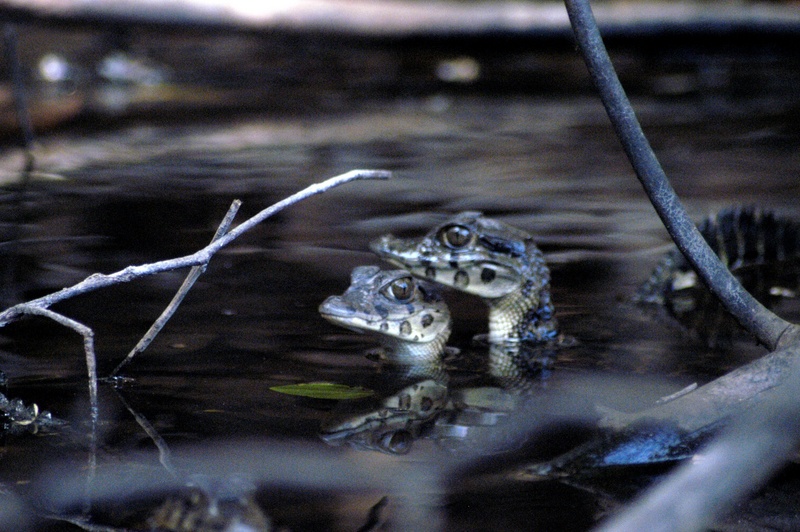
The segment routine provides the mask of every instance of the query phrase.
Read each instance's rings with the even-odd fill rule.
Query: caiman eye
[[[384,294],[391,299],[401,302],[405,302],[409,301],[413,298],[415,291],[415,281],[410,277],[402,277],[393,281],[383,289]]]
[[[439,236],[441,241],[447,246],[452,249],[459,249],[471,243],[472,239],[472,233],[469,228],[459,225],[452,225],[442,229]]]

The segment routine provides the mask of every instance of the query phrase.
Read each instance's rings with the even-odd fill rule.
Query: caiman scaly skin
[[[711,248],[751,294],[768,308],[775,306],[781,298],[796,297],[800,281],[800,223],[754,207],[729,207],[709,217],[699,224],[698,229]],[[740,328],[711,293],[707,290],[679,250],[673,249],[661,259],[646,282],[641,286],[634,297],[634,302],[660,305],[673,317],[712,346],[728,343]]]
[[[384,271],[376,266],[362,266],[354,269],[351,276],[351,285],[344,294],[327,298],[318,308],[322,317],[338,325],[362,332],[373,332],[378,334],[384,347],[384,355],[387,360],[403,363],[426,363],[438,360],[450,335],[451,327],[449,310],[433,286],[415,279],[405,270]]]
[[[550,273],[542,254],[529,234],[476,212],[464,212],[435,228],[421,239],[398,239],[391,235],[385,235],[371,244],[371,249],[382,258],[420,278],[436,282],[481,297],[489,306],[489,343],[503,343],[523,341],[543,342],[557,338],[557,323],[550,295]]]
[[[415,279],[405,270],[384,271],[376,266],[363,266],[352,270],[351,285],[343,295],[329,297],[320,306],[320,313],[326,319],[338,325],[361,332],[373,332],[380,336],[385,359],[400,364],[412,364],[403,369],[404,379],[416,381],[359,412],[336,416],[324,423],[321,429],[321,439],[332,445],[346,444],[356,448],[394,454],[406,454],[424,427],[430,424],[450,403],[446,375],[441,370],[441,357],[451,330],[450,313],[445,303],[431,285]]]

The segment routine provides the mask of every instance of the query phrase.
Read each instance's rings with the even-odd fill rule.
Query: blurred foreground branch
[[[604,531],[667,531],[704,530],[742,499],[756,491],[795,453],[800,441],[800,404],[797,400],[800,389],[800,347],[796,344],[773,354],[789,361],[784,369],[782,383],[763,392],[759,404],[737,417],[735,422],[717,439],[694,458],[672,474],[663,482],[648,492],[624,512],[600,529]]]

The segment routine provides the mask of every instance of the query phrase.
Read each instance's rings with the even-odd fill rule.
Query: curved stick
[[[678,247],[706,285],[740,324],[771,350],[797,336],[800,329],[769,311],[747,292],[713,252],[702,237],[671,186],[644,134],[610,60],[601,37],[588,0],[564,0],[571,24],[584,59],[612,124],[637,175],[659,216]]]

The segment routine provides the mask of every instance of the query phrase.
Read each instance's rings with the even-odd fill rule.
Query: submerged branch
[[[648,142],[613,67],[602,40],[588,0],[565,0],[571,24],[586,64],[598,90],[611,122],[638,177],[657,212],[676,244],[706,285],[743,327],[772,350],[798,334],[798,328],[769,311],[747,292],[730,272],[720,261],[702,237],[675,193]]]

